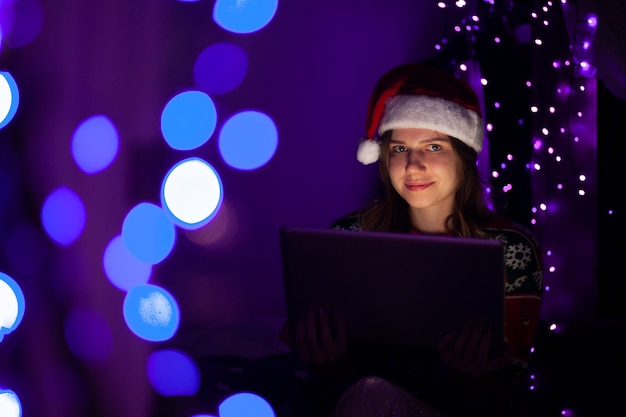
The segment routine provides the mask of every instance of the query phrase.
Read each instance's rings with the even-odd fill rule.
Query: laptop
[[[503,243],[497,240],[473,238],[458,238],[426,235],[289,227],[283,226],[279,231],[287,317],[290,327],[294,328],[298,316],[310,306],[323,307],[329,313],[340,313],[346,321],[348,340],[353,343],[387,344],[408,347],[434,348],[444,334],[461,328],[467,318],[480,318],[491,329],[492,353],[499,353],[504,339],[504,291],[505,273]]]

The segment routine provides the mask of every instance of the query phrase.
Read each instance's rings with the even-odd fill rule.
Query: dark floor
[[[568,416],[583,417],[616,416],[626,415],[622,402],[626,397],[626,332],[626,319],[601,319],[587,322],[573,322],[560,324],[562,331],[558,333],[550,331],[548,323],[543,323],[537,336],[536,346],[529,369],[529,377],[525,381],[526,389],[522,391],[529,417],[549,417]],[[534,375],[534,379],[530,380],[530,375]],[[529,390],[532,383],[534,390]]]

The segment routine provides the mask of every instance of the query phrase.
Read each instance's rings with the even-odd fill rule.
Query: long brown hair
[[[462,180],[456,193],[453,212],[449,215],[446,221],[447,230],[450,235],[462,237],[487,237],[481,226],[496,214],[489,209],[485,192],[485,183],[481,178],[478,171],[476,151],[458,139],[450,137],[450,142],[459,162],[458,166],[459,176]],[[384,190],[384,195],[375,200],[361,212],[361,225],[364,230],[407,233],[412,227],[408,203],[399,195],[392,185],[389,175],[389,143],[392,131],[388,131],[381,137],[379,172]]]

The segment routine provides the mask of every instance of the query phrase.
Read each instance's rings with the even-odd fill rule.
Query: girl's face
[[[408,204],[413,212],[425,209],[436,209],[441,215],[446,216],[452,212],[454,206],[455,194],[459,186],[460,179],[458,167],[459,160],[447,135],[431,130],[419,128],[403,128],[392,131],[389,143],[388,157],[389,177],[394,188],[398,193]]]

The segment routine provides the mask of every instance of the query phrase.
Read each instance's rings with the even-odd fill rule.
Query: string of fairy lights
[[[571,5],[565,0],[539,2],[534,4],[513,1],[505,2],[488,1],[468,3],[461,0],[448,2],[438,1],[438,6],[446,15],[447,22],[440,40],[435,46],[438,53],[449,57],[450,69],[461,73],[469,71],[466,62],[479,61],[481,69],[467,76],[479,75],[486,101],[489,89],[511,90],[519,80],[514,77],[505,80],[506,85],[495,85],[499,81],[491,79],[486,60],[495,60],[507,34],[490,24],[490,20],[500,22],[509,29],[514,30],[520,44],[526,43],[530,53],[520,99],[524,102],[515,125],[499,126],[498,112],[508,112],[503,101],[485,102],[488,147],[500,151],[492,153],[490,171],[493,196],[501,193],[512,200],[515,192],[526,187],[530,192],[521,194],[529,199],[528,206],[520,204],[525,211],[514,212],[520,222],[526,222],[542,247],[545,265],[543,281],[544,303],[553,302],[551,296],[569,291],[563,272],[566,268],[562,263],[565,250],[555,236],[564,219],[562,214],[565,209],[582,217],[592,212],[591,203],[596,192],[592,173],[595,166],[589,162],[596,147],[594,85],[595,69],[588,59],[598,21],[597,16],[591,15],[582,16],[575,3]],[[570,36],[559,37],[563,32],[563,9],[575,7],[576,23]],[[513,129],[527,134],[517,152],[507,150],[497,140],[516,139]],[[541,370],[529,373],[528,388],[531,392],[539,390]],[[548,320],[548,332],[557,332],[561,329],[557,320]],[[594,224],[587,225],[578,238],[588,240]],[[559,405],[561,415],[575,415],[574,409]],[[484,48],[480,42],[490,42],[492,46]],[[511,65],[525,66],[519,61]],[[504,130],[508,131],[502,136],[497,135]]]
[[[563,247],[559,248],[555,236],[559,227],[564,226],[562,215],[567,207],[570,213],[578,212],[580,239],[590,237],[595,226],[593,203],[596,196],[594,179],[597,136],[595,125],[595,70],[574,45],[580,41],[579,35],[585,34],[582,43],[589,49],[598,19],[591,14],[581,19],[577,7],[561,0],[561,8],[576,7],[576,21],[571,36],[566,40],[559,40],[550,35],[555,31],[553,23],[557,16],[562,16],[561,11],[555,12],[555,4],[548,2],[531,15],[537,23],[537,36],[532,40],[535,47],[535,62],[541,77],[535,75],[536,80],[531,110],[535,121],[536,130],[533,134],[533,163],[529,166],[533,173],[534,203],[532,208],[534,216],[533,223],[536,234],[552,246],[546,246],[546,264],[545,291],[549,293],[556,285],[559,293],[567,291],[567,284],[562,262],[565,258]],[[551,323],[551,329],[558,329],[557,323]],[[548,45],[549,40],[558,45]]]
[[[587,51],[591,46],[597,23],[597,17],[593,15],[580,16],[577,4],[561,0],[560,5],[548,1],[531,14],[535,22],[537,35],[533,39],[534,59],[538,74],[534,74],[535,83],[534,87],[532,111],[536,127],[533,133],[533,162],[530,168],[533,172],[534,200],[532,209],[534,217],[533,224],[536,232],[544,241],[546,266],[544,278],[545,299],[551,300],[565,295],[578,285],[570,278],[576,275],[574,268],[568,267],[565,263],[582,266],[589,273],[580,275],[592,277],[594,268],[593,257],[579,249],[583,256],[578,256],[573,252],[567,257],[567,249],[574,247],[585,248],[587,242],[592,242],[595,229],[594,202],[597,198],[594,177],[596,171],[595,156],[597,144],[595,96],[595,70],[581,51]],[[568,39],[558,39],[554,35],[557,18],[562,17],[568,8],[575,8],[574,15],[576,20]],[[577,233],[570,236],[575,240],[566,248],[563,242],[559,245],[556,235],[563,237],[562,230],[569,230],[572,222],[577,225]],[[556,319],[549,323],[550,332],[559,332],[564,325]],[[560,415],[569,416],[576,415],[576,408],[565,404]],[[537,370],[532,376],[530,388],[534,389],[540,382],[541,371]],[[565,210],[579,215],[568,218],[569,224],[565,221]],[[581,264],[579,258],[588,258],[587,264]],[[575,45],[580,44],[584,45],[582,49]]]

